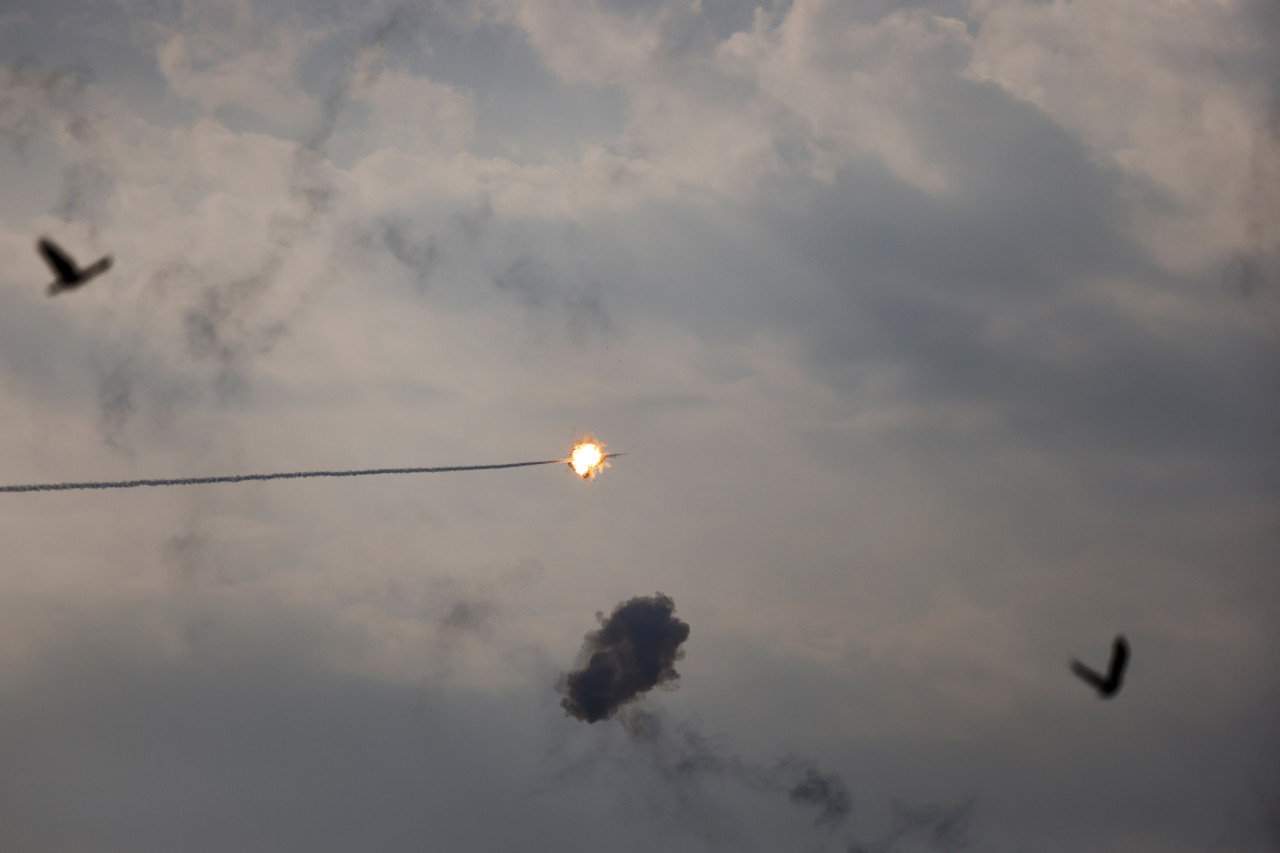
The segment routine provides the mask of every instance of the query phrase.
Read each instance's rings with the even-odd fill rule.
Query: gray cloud
[[[1144,316],[1127,314],[1087,282],[1129,282],[1140,292],[1196,301],[1212,294],[1212,281],[1179,279],[1157,267],[1140,247],[1125,236],[1124,202],[1108,169],[1095,164],[1081,145],[1030,106],[1015,102],[989,87],[957,81],[939,86],[948,99],[928,138],[945,139],[951,170],[973,184],[962,207],[927,198],[871,169],[850,169],[832,187],[806,195],[814,215],[798,228],[771,210],[760,227],[779,240],[799,268],[830,284],[829,297],[801,302],[808,308],[801,314],[778,293],[775,316],[788,318],[820,375],[854,399],[859,375],[882,366],[899,372],[903,399],[976,407],[993,417],[983,432],[1002,441],[1032,442],[1072,453],[1083,446],[1138,455],[1213,453],[1251,463],[1263,457],[1280,422],[1280,408],[1262,388],[1279,365],[1264,335],[1190,320],[1173,337]],[[1003,130],[994,141],[979,133],[975,121],[993,122]]]
[[[0,526],[7,548],[0,589],[0,847],[6,850],[471,849],[682,851],[947,849],[961,842],[959,807],[905,807],[875,823],[879,805],[981,799],[983,850],[1202,852],[1231,823],[1224,849],[1271,850],[1273,798],[1249,799],[1250,772],[1274,793],[1275,644],[1276,346],[1267,302],[1265,239],[1245,247],[1225,289],[1217,256],[1192,273],[1164,269],[1135,237],[1134,208],[1162,209],[1170,200],[1084,145],[1071,124],[991,85],[954,79],[954,63],[913,69],[887,125],[948,179],[942,188],[908,186],[871,153],[814,180],[808,129],[754,114],[731,85],[646,113],[652,128],[674,122],[668,161],[605,165],[582,186],[575,151],[628,151],[618,140],[636,99],[671,91],[650,80],[596,87],[596,78],[694,70],[725,37],[751,26],[753,9],[703,0],[710,35],[686,4],[630,72],[608,61],[640,43],[584,39],[567,47],[583,82],[558,84],[522,32],[450,5],[453,29],[425,31],[429,50],[387,56],[387,70],[465,89],[476,123],[439,152],[344,149],[364,80],[382,66],[344,10],[321,10],[332,30],[303,61],[304,92],[284,67],[272,98],[327,117],[283,140],[229,108],[154,96],[131,75],[154,74],[154,57],[121,43],[97,69],[123,120],[98,140],[135,125],[146,152],[189,136],[192,185],[140,157],[120,173],[119,298],[50,304],[23,280],[38,269],[30,238],[56,198],[56,179],[11,195],[0,237],[13,260],[0,275],[1,424],[11,482],[312,467],[489,460],[497,448],[542,447],[583,426],[633,456],[585,492],[569,475],[251,485],[192,492],[7,496]],[[613,724],[566,719],[550,684],[581,643],[579,616],[632,591],[636,582],[677,592],[700,645],[678,667],[684,684]],[[767,124],[769,178],[726,170],[723,186],[761,192],[708,199],[698,173],[662,203],[592,207],[609,177],[677,164],[708,114],[685,106],[706,106],[727,121],[706,163],[738,164],[729,148]],[[1062,664],[1120,626],[1143,651],[1122,699],[1103,710]],[[271,231],[245,239],[202,201],[240,196],[238,160],[289,170]],[[171,203],[202,248],[134,261],[167,225]],[[539,587],[486,586],[485,572],[532,554],[545,564]],[[101,50],[106,39],[69,17],[66,49]],[[849,107],[832,75],[799,96]],[[549,3],[547,34],[573,40],[565,5]],[[857,20],[879,20],[880,0],[843,7]],[[280,346],[303,315],[317,335]],[[800,66],[821,61],[801,38],[790,46]],[[1230,71],[1253,86],[1261,71],[1244,61]],[[187,420],[164,428],[166,394]],[[884,68],[856,65],[876,92]],[[570,228],[546,210],[582,217]]]

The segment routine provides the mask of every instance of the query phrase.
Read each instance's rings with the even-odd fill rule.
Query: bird
[[[110,255],[105,256],[87,267],[80,269],[72,258],[54,242],[47,238],[41,238],[36,245],[48,265],[57,274],[57,279],[49,284],[47,292],[52,297],[65,290],[73,289],[81,286],[93,278],[107,271],[112,266],[113,260]]]
[[[1118,692],[1122,684],[1124,672],[1129,658],[1129,647],[1124,635],[1118,635],[1113,642],[1112,655],[1107,674],[1104,676],[1077,660],[1072,660],[1070,666],[1073,673],[1098,691],[1100,697],[1106,699],[1113,698]]]

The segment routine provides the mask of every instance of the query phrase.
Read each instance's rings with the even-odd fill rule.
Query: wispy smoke
[[[594,332],[607,332],[612,324],[598,282],[589,282],[580,286],[566,286],[560,282],[560,276],[550,269],[547,264],[533,254],[522,254],[493,279],[494,286],[500,290],[517,297],[530,309],[554,311],[563,314],[571,340],[580,341]]]
[[[598,778],[602,771],[612,770],[638,788],[638,800],[647,802],[651,810],[699,827],[704,833],[733,836],[731,812],[719,805],[712,793],[733,785],[757,794],[782,796],[795,805],[816,810],[815,825],[830,830],[838,828],[854,809],[849,789],[840,774],[822,770],[814,761],[793,755],[765,763],[751,761],[734,754],[722,740],[710,737],[689,721],[672,726],[661,714],[639,708],[628,708],[616,716],[627,737],[624,748],[607,742],[559,770],[559,778],[572,781]]]
[[[851,797],[842,778],[833,773],[824,773],[813,767],[805,767],[801,779],[790,788],[789,797],[793,802],[817,807],[820,811],[817,819],[820,824],[838,824],[851,811],[852,805]]]
[[[26,157],[34,141],[49,127],[60,128],[70,142],[66,147],[71,159],[64,168],[58,196],[52,211],[66,221],[81,220],[96,228],[105,214],[105,203],[114,190],[116,169],[114,159],[90,110],[86,93],[92,81],[92,73],[85,67],[62,70],[45,69],[33,59],[22,59],[12,65],[0,66],[0,138],[20,156]]]
[[[121,432],[125,423],[133,412],[135,407],[133,378],[135,374],[130,360],[126,357],[116,362],[98,376],[99,425],[105,440],[109,446],[122,450]]]
[[[637,709],[628,713],[623,720],[624,727],[662,778],[673,785],[696,784],[712,779],[734,781],[751,790],[769,793],[785,793],[792,803],[817,808],[817,824],[834,827],[840,824],[852,810],[852,797],[840,774],[820,770],[812,761],[793,756],[779,759],[770,764],[759,764],[745,760],[735,755],[688,723],[672,728],[656,713]]]
[[[483,600],[470,601],[465,599],[455,602],[448,612],[440,621],[440,625],[443,630],[450,633],[472,633],[483,629],[492,617],[496,609],[495,605],[491,602]]]
[[[683,656],[680,646],[689,636],[689,625],[674,616],[674,601],[660,592],[650,597],[637,597],[618,605],[606,620],[599,612],[600,629],[587,634],[580,656],[580,668],[564,675],[560,688],[567,694],[561,703],[567,713],[590,724],[611,717],[624,705],[636,699],[657,685],[674,682],[679,677],[673,664]]]
[[[425,294],[431,279],[442,266],[460,255],[474,250],[494,212],[488,197],[481,197],[475,205],[452,215],[445,226],[434,232],[428,232],[403,214],[388,214],[380,216],[364,227],[356,229],[350,248],[356,255],[356,262],[363,265],[377,255],[385,252],[412,276],[414,286],[418,293]]]
[[[847,849],[849,853],[893,853],[901,844],[910,843],[912,850],[919,850],[921,845],[936,853],[953,853],[966,849],[971,845],[970,832],[974,811],[975,800],[971,798],[956,805],[946,806],[932,804],[913,806],[895,801],[893,805],[893,817],[890,829],[876,842],[851,844]]]
[[[434,234],[419,237],[411,233],[411,225],[401,216],[381,217],[375,224],[372,234],[361,241],[363,248],[383,248],[390,253],[395,260],[412,273],[416,289],[421,293],[425,293],[429,280],[443,259],[439,238]]]
[[[306,298],[295,298],[294,306],[267,322],[251,322],[290,261],[298,244],[314,236],[322,218],[331,213],[337,190],[326,169],[328,164],[323,152],[334,131],[340,115],[356,87],[375,84],[382,68],[381,57],[390,34],[411,22],[405,10],[397,9],[367,34],[321,102],[321,114],[295,148],[290,168],[289,192],[298,209],[280,213],[271,219],[268,253],[250,273],[222,280],[187,266],[184,272],[203,283],[194,301],[184,312],[183,321],[189,351],[195,357],[213,360],[219,367],[216,388],[223,399],[240,384],[239,374],[246,360],[270,352],[289,332],[292,322],[306,305]],[[162,273],[169,277],[175,272],[171,266]]]
[[[266,250],[251,267],[232,273],[216,264],[196,264],[181,258],[169,261],[152,272],[147,291],[156,298],[177,300],[181,329],[188,354],[197,361],[212,366],[211,389],[216,399],[224,403],[240,397],[247,388],[246,370],[252,361],[271,352],[291,334],[294,325],[343,272],[341,252],[330,249],[327,263],[306,278],[300,273],[299,248],[322,248],[317,239],[325,222],[336,214],[339,190],[325,152],[344,109],[361,89],[376,84],[383,68],[386,48],[395,35],[410,35],[417,27],[416,13],[401,5],[362,35],[320,101],[320,113],[297,141],[289,166],[289,203],[269,218]],[[115,385],[99,394],[103,402],[141,398],[131,371],[108,371]],[[115,407],[101,415],[118,444],[124,423],[135,407]],[[397,243],[393,234],[391,250],[420,265],[425,261],[404,239]],[[301,283],[291,289],[280,286],[287,276],[296,274]]]

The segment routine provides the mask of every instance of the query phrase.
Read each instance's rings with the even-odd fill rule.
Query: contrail
[[[549,460],[482,465],[436,467],[417,467],[366,469],[359,470],[291,472],[163,479],[142,479],[118,481],[72,482],[0,486],[0,493],[101,489],[118,489],[151,486],[196,485],[202,484],[329,477],[346,477],[400,474],[420,474],[505,469],[567,463],[568,459]],[[609,454],[606,459],[623,454]]]

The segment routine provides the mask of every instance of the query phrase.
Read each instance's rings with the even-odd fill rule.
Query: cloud
[[[1278,44],[1267,28],[1254,26],[1249,11],[1260,4],[1241,2],[1191,5],[1161,2],[1104,3],[1097,0],[1045,3],[1018,0],[975,0],[972,5],[977,30],[972,61],[965,72],[974,79],[991,81],[1042,108],[1066,129],[1079,135],[1102,162],[1117,166],[1129,177],[1145,244],[1171,269],[1193,272],[1245,243],[1249,217],[1242,203],[1256,180],[1256,156],[1275,160],[1274,131],[1266,127],[1269,81],[1251,71],[1267,65]]]
[[[915,143],[912,116],[920,85],[932,74],[960,68],[969,41],[963,22],[919,10],[900,10],[868,24],[846,5],[804,0],[770,12],[758,10],[751,28],[720,41],[700,27],[682,26],[686,19],[700,20],[696,4],[672,3],[653,13],[622,14],[590,0],[494,4],[496,16],[521,28],[551,68],[567,81],[619,87],[628,97],[629,115],[625,130],[597,156],[613,158],[614,168],[658,196],[673,187],[745,200],[762,179],[775,174],[800,173],[826,180],[849,161],[869,156],[881,162],[903,180],[932,192],[946,187],[948,178]]]
[[[161,23],[156,26],[160,40],[156,48],[157,65],[170,89],[177,95],[195,101],[204,112],[211,113],[228,106],[243,109],[284,129],[293,128],[325,118],[325,104],[297,88],[297,72],[305,53],[325,35],[324,30],[312,27],[282,26],[268,19],[250,3],[218,3],[214,4],[183,4],[179,20],[173,24]]]
[[[231,218],[243,241],[237,245],[230,231],[204,245],[201,259],[185,245],[172,245],[149,252],[152,268],[141,295],[149,301],[167,303],[166,316],[176,316],[189,359],[212,366],[208,384],[218,402],[242,400],[249,387],[247,371],[251,363],[274,350],[323,293],[349,272],[345,244],[336,239],[357,215],[340,188],[341,173],[324,154],[342,112],[356,98],[380,81],[388,42],[413,33],[415,17],[398,6],[361,33],[323,95],[303,113],[274,115],[287,130],[292,123],[309,123],[300,141],[291,145],[275,137],[245,131],[237,133],[211,118],[201,118],[189,131],[175,133],[170,145],[195,162],[179,180],[203,179],[210,184],[196,219]],[[158,47],[165,77],[177,93],[194,97],[206,111],[233,105],[271,115],[278,98],[301,93],[298,66],[305,52],[324,34],[318,30],[297,31],[265,19],[248,4],[233,4],[204,18],[188,6],[180,13],[183,28]],[[146,396],[132,387],[141,376],[123,363],[105,370],[112,385],[99,393],[104,402],[102,419],[117,444],[128,417]],[[410,244],[397,220],[383,218],[381,244],[425,281],[433,261],[430,248]],[[198,368],[187,384],[195,386],[205,381]],[[189,53],[199,59],[200,71],[184,59]],[[246,38],[256,53],[241,55]],[[254,56],[268,64],[255,71]]]

